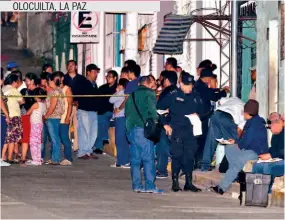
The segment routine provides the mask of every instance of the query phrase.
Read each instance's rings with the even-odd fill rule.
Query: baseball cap
[[[213,73],[210,69],[204,69],[201,71],[200,78],[207,77],[217,78],[216,77],[215,73],[214,75]]]
[[[254,66],[249,68],[250,71],[256,70],[256,65]]]
[[[194,85],[195,83],[194,76],[193,76],[186,72],[183,72],[181,75],[181,81],[184,85],[188,85],[192,84]]]
[[[7,69],[11,69],[19,67],[18,66],[16,62],[8,62],[7,65]]]

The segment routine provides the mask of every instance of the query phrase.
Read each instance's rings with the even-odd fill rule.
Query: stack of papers
[[[264,160],[259,159],[257,162],[258,163],[269,163],[281,161],[283,159],[277,158],[270,158],[272,159]]]
[[[223,145],[230,145],[231,143],[229,141],[222,138],[218,139],[216,139],[217,141]]]
[[[202,124],[200,118],[199,119],[198,115],[194,114],[189,114],[191,115],[185,115],[185,117],[187,117],[190,121],[190,122],[193,126],[193,135],[196,136],[202,135]]]
[[[166,114],[170,112],[167,110],[157,110],[157,113],[160,115]]]

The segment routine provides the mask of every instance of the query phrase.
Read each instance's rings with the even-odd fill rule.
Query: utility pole
[[[238,33],[238,1],[236,0],[232,0],[231,3],[231,68],[230,79],[231,93],[232,97],[237,97],[237,53]]]
[[[130,12],[126,14],[126,43],[125,56],[125,60],[131,59],[137,62],[138,46],[138,13],[136,12]]]

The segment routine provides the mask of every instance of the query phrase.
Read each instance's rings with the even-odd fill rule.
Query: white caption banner
[[[0,6],[0,11],[6,12],[17,11],[21,12],[27,11],[31,12],[35,11],[40,12],[51,11],[49,12],[70,11],[94,11],[98,12],[103,11],[112,13],[116,13],[137,12],[151,14],[151,13],[160,11],[160,1],[84,1],[40,1],[1,1]]]

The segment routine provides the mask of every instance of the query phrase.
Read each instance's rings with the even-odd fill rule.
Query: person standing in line
[[[69,125],[70,123],[72,110],[73,100],[71,88],[66,85],[64,85],[64,74],[61,72],[59,72],[61,80],[60,89],[61,87],[64,96],[68,96],[69,97],[64,97],[64,101],[65,105],[64,104],[65,109],[64,113],[61,118],[60,122],[60,126],[59,130],[61,142],[64,146],[64,157],[65,159],[59,164],[65,166],[72,165],[72,144],[69,137]]]
[[[130,168],[129,149],[129,144],[127,140],[126,133],[126,122],[124,108],[123,110],[113,116],[115,119],[115,141],[117,152],[117,162],[113,165],[111,165],[111,167],[120,168]],[[114,104],[114,108],[119,107],[125,99],[123,95],[124,95],[124,91],[129,81],[126,79],[120,79],[117,87],[117,91],[114,95],[122,95],[116,97],[114,96],[109,99],[110,103]]]
[[[42,131],[43,127],[43,117],[46,111],[46,108],[45,97],[34,97],[35,101],[36,101],[27,112],[26,114],[31,116],[30,117],[31,124],[30,141],[30,150],[32,158],[32,160],[25,163],[27,165],[31,165],[35,166],[42,165],[41,154]],[[40,88],[36,88],[34,91],[34,95],[37,96],[43,96],[47,94],[44,90]]]
[[[168,137],[165,130],[163,127],[161,134],[160,140],[159,141],[156,145],[157,159],[157,169],[156,178],[160,179],[164,179],[168,177],[167,167],[168,163],[168,159],[170,155],[169,150],[170,152],[170,140],[169,135]],[[172,71],[165,71],[160,75],[163,75],[162,85],[163,89],[159,97],[157,104],[157,109],[161,109],[160,106],[161,108],[160,104],[165,102],[165,98],[169,98],[169,95],[172,94],[177,93],[178,88],[177,87],[177,76],[176,72]]]
[[[123,67],[121,70],[120,79],[127,79],[128,81],[128,77],[129,71],[128,67]]]
[[[4,82],[4,86],[2,90],[5,96],[17,96],[17,98],[13,97],[8,97],[7,106],[8,106],[9,118],[9,122],[7,128],[7,132],[5,142],[5,146],[3,147],[2,154],[2,158],[5,162],[6,158],[6,153],[8,149],[8,158],[7,162],[11,164],[12,163],[17,163],[19,162],[13,160],[13,156],[15,145],[16,144],[22,139],[22,132],[21,114],[20,105],[25,103],[24,102],[24,98],[23,100],[21,93],[17,91],[18,81],[18,76],[14,74],[9,74],[6,78]]]
[[[185,180],[184,191],[200,192],[200,189],[193,185],[192,180],[192,176],[194,161],[195,152],[196,152],[198,148],[196,135],[194,132],[194,125],[185,117],[192,115],[192,116],[196,115],[200,116],[203,115],[202,101],[196,92],[192,91],[195,83],[194,79],[195,78],[188,73],[184,72],[181,76],[180,88],[171,93],[168,93],[166,97],[161,100],[158,106],[159,110],[169,110],[169,116],[161,117],[161,121],[163,125],[167,135],[171,136],[170,152],[172,161],[172,190],[175,192],[181,191],[179,184],[179,174],[181,169],[185,174]]]
[[[199,93],[204,105],[204,113],[202,119],[201,117],[202,125],[202,134],[198,139],[198,143],[199,147],[196,154],[195,159],[195,168],[196,168],[200,169],[202,160],[205,143],[208,131],[209,121],[210,117],[211,117],[213,112],[213,108],[211,102],[211,101],[215,102],[222,98],[222,97],[226,97],[228,92],[230,92],[228,87],[223,88],[222,90],[218,88],[216,89],[209,88],[209,85],[211,82],[215,77],[215,76],[211,70],[206,68],[201,71],[201,73],[200,78],[196,82],[195,87],[195,91]]]
[[[67,63],[67,74],[65,74],[64,80],[64,84],[70,87],[73,95],[78,95],[83,91],[79,91],[82,89],[81,85],[86,79],[85,77],[79,74],[78,73],[77,66],[77,62],[74,60],[69,60]],[[70,129],[73,125],[74,133],[73,150],[76,151],[78,150],[78,133],[77,129],[78,125],[77,114],[78,100],[79,99],[75,97],[73,100],[73,105],[71,118],[70,127]]]
[[[148,119],[159,120],[156,111],[156,99],[155,92],[151,88],[151,83],[148,77],[145,76],[140,79],[140,85],[138,89],[127,99],[125,111],[126,119],[126,126],[128,137],[130,144],[130,160],[131,166],[132,188],[134,192],[140,193],[144,192],[151,193],[163,193],[163,190],[156,188],[155,183],[155,174],[156,172],[154,158],[154,144],[151,140],[147,139],[144,135],[144,122]],[[141,178],[141,164],[144,168],[145,187],[143,186]]]
[[[47,111],[45,115],[44,116],[45,123],[47,124],[48,132],[50,136],[52,144],[52,151],[51,160],[46,161],[46,164],[57,165],[61,164],[60,163],[60,150],[61,146],[60,135],[60,120],[62,116],[64,113],[64,108],[65,102],[64,104],[64,99],[60,98],[63,94],[62,90],[60,88],[60,72],[55,72],[49,76],[48,84],[49,86],[52,90],[48,93],[47,104]]]
[[[53,73],[53,68],[51,64],[44,64],[42,70],[42,72],[45,72],[51,74]]]
[[[26,163],[27,159],[26,160],[29,147],[31,127],[30,117],[31,116],[26,114],[27,112],[33,105],[36,101],[33,97],[26,97],[24,98],[25,102],[21,107],[21,116],[23,131],[23,137],[21,141],[20,140],[22,151],[22,153],[20,163],[22,164]],[[38,78],[34,73],[27,73],[25,77],[25,83],[27,87],[26,89],[21,89],[21,94],[24,96],[31,96],[35,95],[36,83],[36,82]],[[17,144],[16,147],[16,152],[14,153],[18,154],[19,153],[18,146]]]
[[[46,154],[46,151],[47,141],[51,142],[51,139],[49,135],[48,130],[46,123],[43,123],[42,139],[42,143],[41,152],[43,162]],[[47,72],[44,72],[40,75],[41,83],[40,87],[44,90],[45,90],[48,95],[52,90],[48,85],[48,80],[51,73]],[[52,148],[50,148],[50,155],[52,155]]]
[[[78,155],[77,155],[79,159],[99,159],[93,152],[93,147],[95,143],[97,137],[98,127],[98,120],[97,115],[99,102],[97,97],[81,97],[77,99],[78,101],[78,109],[77,113],[78,123],[78,141],[79,146]],[[95,64],[89,64],[86,68],[86,76],[85,80],[81,82],[81,84],[77,87],[79,92],[78,95],[98,95],[98,88],[96,82],[97,77],[100,70]]]
[[[9,115],[7,103],[8,100],[6,96],[5,98],[2,90],[2,86],[4,82],[3,83],[4,75],[4,71],[2,67],[1,69],[1,79],[0,83],[1,89],[1,110],[0,108],[1,116],[1,150],[1,154],[3,149],[6,137],[7,131],[7,125],[9,122]],[[0,166],[10,166],[10,164],[5,162],[4,161],[1,156],[0,162]]]
[[[109,136],[110,120],[112,119],[113,111],[113,104],[110,103],[109,100],[110,97],[100,97],[102,98],[98,98],[99,103],[98,118],[98,125],[100,125],[98,128],[98,134],[95,143],[94,148],[94,153],[99,154],[103,154],[103,151],[104,145],[109,143]],[[112,70],[108,71],[106,78],[107,82],[107,83],[101,86],[98,91],[99,95],[112,95],[117,92],[116,91],[117,86],[118,74],[116,71]]]
[[[251,77],[252,83],[253,85],[248,98],[253,100],[256,100],[256,66],[255,66],[251,68],[250,69],[251,73]]]
[[[124,67],[132,67],[137,65],[137,63],[135,61],[130,59],[131,60],[126,60],[124,63]]]
[[[125,90],[125,94],[129,95],[130,94],[134,92],[138,89],[140,80],[141,69],[139,65],[130,66],[129,64],[128,69],[129,69],[128,76],[129,81],[130,81],[127,86]],[[128,97],[125,97],[125,99],[123,103],[122,103],[120,107],[114,109],[114,113],[117,114],[123,109],[125,108],[125,105],[127,101]]]

